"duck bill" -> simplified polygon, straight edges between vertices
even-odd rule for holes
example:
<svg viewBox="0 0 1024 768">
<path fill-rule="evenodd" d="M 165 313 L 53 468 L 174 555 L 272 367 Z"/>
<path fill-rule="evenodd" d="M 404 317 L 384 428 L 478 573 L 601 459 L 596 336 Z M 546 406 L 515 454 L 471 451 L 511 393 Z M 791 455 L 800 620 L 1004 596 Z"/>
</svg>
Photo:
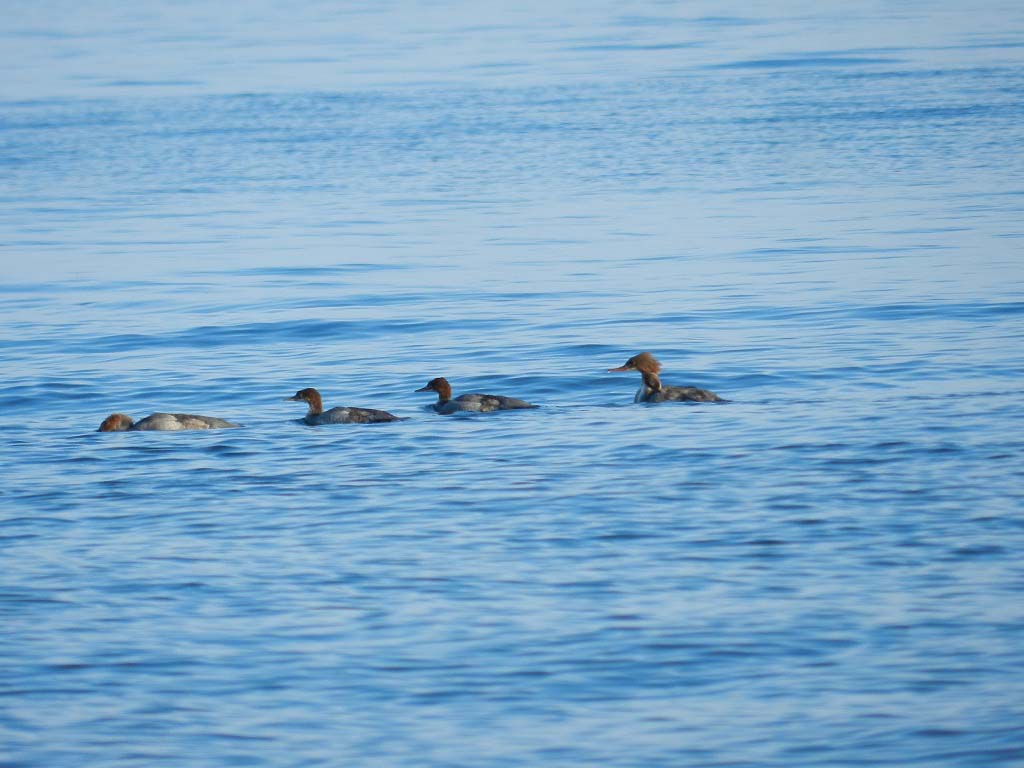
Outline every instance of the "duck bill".
<svg viewBox="0 0 1024 768">
<path fill-rule="evenodd" d="M 607 369 L 607 372 L 627 372 L 633 370 L 631 367 L 624 365 L 619 367 Z"/>
<path fill-rule="evenodd" d="M 431 387 L 428 385 L 415 390 L 415 392 L 424 392 L 433 391 Z"/>
<path fill-rule="evenodd" d="M 299 401 L 300 399 L 299 397 L 295 396 L 290 396 L 292 397 L 288 397 L 281 399 L 284 401 Z"/>
</svg>

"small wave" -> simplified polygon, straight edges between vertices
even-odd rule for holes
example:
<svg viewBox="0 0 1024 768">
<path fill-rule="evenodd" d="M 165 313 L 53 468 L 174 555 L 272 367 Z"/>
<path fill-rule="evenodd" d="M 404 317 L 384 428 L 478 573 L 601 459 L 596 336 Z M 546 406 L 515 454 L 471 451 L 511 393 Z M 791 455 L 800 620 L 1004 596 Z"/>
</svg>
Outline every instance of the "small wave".
<svg viewBox="0 0 1024 768">
<path fill-rule="evenodd" d="M 709 69 L 776 69 L 852 67 L 873 65 L 905 63 L 904 59 L 885 57 L 853 56 L 826 56 L 809 56 L 785 58 L 759 59 L 732 62 L 719 64 L 707 65 Z"/>
<path fill-rule="evenodd" d="M 65 351 L 78 354 L 103 354 L 157 348 L 163 351 L 174 348 L 197 349 L 259 344 L 263 345 L 286 342 L 300 344 L 323 341 L 345 341 L 395 336 L 413 336 L 443 332 L 453 321 L 435 320 L 336 320 L 332 321 L 288 321 L 277 323 L 247 323 L 230 326 L 202 326 L 166 334 L 119 334 L 89 339 L 74 340 L 66 343 Z M 464 331 L 468 328 L 481 332 L 499 327 L 505 321 L 496 319 L 460 319 L 457 326 Z M 27 340 L 17 346 L 29 346 L 45 344 L 39 341 Z"/>
</svg>

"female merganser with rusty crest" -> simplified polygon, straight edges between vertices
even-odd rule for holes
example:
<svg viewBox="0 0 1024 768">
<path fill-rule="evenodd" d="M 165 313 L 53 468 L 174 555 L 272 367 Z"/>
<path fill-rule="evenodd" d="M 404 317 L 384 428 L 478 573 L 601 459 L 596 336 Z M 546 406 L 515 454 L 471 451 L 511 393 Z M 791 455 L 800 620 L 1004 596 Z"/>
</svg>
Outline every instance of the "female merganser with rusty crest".
<svg viewBox="0 0 1024 768">
<path fill-rule="evenodd" d="M 239 425 L 219 418 L 187 414 L 174 414 L 158 412 L 144 418 L 137 422 L 125 414 L 115 413 L 106 418 L 99 427 L 98 432 L 133 431 L 169 431 L 213 429 L 238 427 Z"/>
<path fill-rule="evenodd" d="M 309 407 L 307 414 L 302 420 L 305 424 L 312 426 L 324 424 L 355 423 L 374 423 L 400 421 L 401 418 L 382 410 L 351 407 L 336 407 L 324 412 L 321 395 L 315 388 L 306 388 L 297 392 L 294 396 L 285 398 L 286 401 L 302 401 L 307 403 Z"/>
<path fill-rule="evenodd" d="M 490 412 L 498 410 L 527 409 L 539 407 L 525 401 L 505 396 L 472 393 L 464 394 L 452 399 L 451 394 L 451 387 L 448 381 L 442 376 L 431 380 L 423 387 L 415 391 L 420 392 L 433 391 L 438 394 L 438 401 L 431 406 L 439 414 L 448 415 L 458 412 Z"/>
<path fill-rule="evenodd" d="M 616 368 L 609 368 L 608 372 L 640 371 L 642 378 L 641 386 L 635 394 L 634 402 L 638 403 L 643 402 L 654 403 L 668 401 L 713 402 L 726 402 L 723 398 L 710 391 L 691 386 L 667 386 L 662 384 L 658 375 L 662 366 L 649 352 L 642 352 L 628 359 L 624 365 Z"/>
</svg>

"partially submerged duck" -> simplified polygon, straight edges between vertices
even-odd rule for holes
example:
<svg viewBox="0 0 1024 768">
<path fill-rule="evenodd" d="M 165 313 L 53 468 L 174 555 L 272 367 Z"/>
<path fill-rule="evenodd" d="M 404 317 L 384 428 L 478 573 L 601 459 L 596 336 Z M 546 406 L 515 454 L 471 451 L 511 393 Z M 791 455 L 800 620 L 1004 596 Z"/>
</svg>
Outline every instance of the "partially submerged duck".
<svg viewBox="0 0 1024 768">
<path fill-rule="evenodd" d="M 415 391 L 420 392 L 432 391 L 437 393 L 439 399 L 431 406 L 438 414 L 447 415 L 459 412 L 490 412 L 498 410 L 527 409 L 539 407 L 519 399 L 497 395 L 471 393 L 463 394 L 453 399 L 451 395 L 451 387 L 448 381 L 442 376 L 431 380 L 423 387 Z"/>
<path fill-rule="evenodd" d="M 662 367 L 660 362 L 647 352 L 642 352 L 628 359 L 624 365 L 616 368 L 610 368 L 607 372 L 620 372 L 637 371 L 641 373 L 642 382 L 634 397 L 634 403 L 646 402 L 653 403 L 669 401 L 714 402 L 725 402 L 723 398 L 711 391 L 691 386 L 668 386 L 662 384 L 658 375 Z"/>
<path fill-rule="evenodd" d="M 315 388 L 305 388 L 284 400 L 306 402 L 309 407 L 307 414 L 301 421 L 311 426 L 325 424 L 362 423 L 375 423 L 399 421 L 401 418 L 383 410 L 351 407 L 335 407 L 325 412 L 323 406 L 321 395 Z"/>
<path fill-rule="evenodd" d="M 132 431 L 169 431 L 214 429 L 239 427 L 239 425 L 219 418 L 188 414 L 174 414 L 157 412 L 136 422 L 129 416 L 119 413 L 110 414 L 100 425 L 98 432 Z"/>
</svg>

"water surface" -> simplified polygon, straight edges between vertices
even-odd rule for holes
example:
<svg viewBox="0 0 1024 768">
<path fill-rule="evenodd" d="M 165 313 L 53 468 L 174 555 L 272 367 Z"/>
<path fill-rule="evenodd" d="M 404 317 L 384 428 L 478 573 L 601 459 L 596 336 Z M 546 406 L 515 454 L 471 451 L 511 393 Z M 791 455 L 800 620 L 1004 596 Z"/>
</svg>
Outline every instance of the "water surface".
<svg viewBox="0 0 1024 768">
<path fill-rule="evenodd" d="M 485 11 L 464 3 L 278 7 L 272 4 L 15 4 L 0 35 L 5 81 L 0 88 L 0 420 L 8 436 L 0 448 L 0 735 L 4 766 L 481 766 L 1016 766 L 1024 764 L 1024 524 L 1022 520 L 1024 237 L 1024 12 L 1010 2 L 875 5 L 787 2 L 752 9 L 741 5 L 569 2 Z M 634 406 L 635 376 L 604 372 L 642 349 L 664 361 L 666 382 L 713 388 L 728 404 Z M 541 410 L 441 419 L 414 390 L 441 374 L 461 391 L 506 393 L 542 404 Z M 108 413 L 196 412 L 240 421 L 244 429 L 203 433 L 94 433 Z M 287 395 L 316 385 L 328 404 L 379 407 L 409 418 L 394 425 L 305 428 Z"/>
</svg>

